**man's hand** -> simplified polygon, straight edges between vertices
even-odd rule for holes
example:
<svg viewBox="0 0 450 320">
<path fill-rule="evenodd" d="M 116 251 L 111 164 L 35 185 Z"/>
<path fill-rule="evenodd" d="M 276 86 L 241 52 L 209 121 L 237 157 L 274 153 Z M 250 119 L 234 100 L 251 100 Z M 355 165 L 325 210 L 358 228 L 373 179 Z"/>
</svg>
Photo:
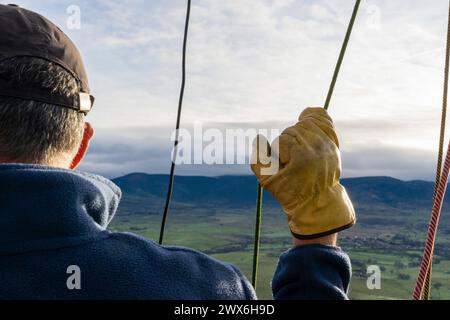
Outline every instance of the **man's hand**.
<svg viewBox="0 0 450 320">
<path fill-rule="evenodd" d="M 341 173 L 341 161 L 339 149 L 339 143 L 332 120 L 326 111 L 322 108 L 308 108 L 301 114 L 298 124 L 285 130 L 281 136 L 275 140 L 271 148 L 264 137 L 259 136 L 255 145 L 252 161 L 252 169 L 265 189 L 272 193 L 281 204 L 288 218 L 290 229 L 295 238 L 301 241 L 317 239 L 325 239 L 330 243 L 330 236 L 354 225 L 356 220 L 354 209 L 345 189 L 339 182 Z M 280 168 L 278 172 L 267 173 L 267 169 L 270 165 L 268 159 L 273 163 L 279 160 Z"/>
</svg>

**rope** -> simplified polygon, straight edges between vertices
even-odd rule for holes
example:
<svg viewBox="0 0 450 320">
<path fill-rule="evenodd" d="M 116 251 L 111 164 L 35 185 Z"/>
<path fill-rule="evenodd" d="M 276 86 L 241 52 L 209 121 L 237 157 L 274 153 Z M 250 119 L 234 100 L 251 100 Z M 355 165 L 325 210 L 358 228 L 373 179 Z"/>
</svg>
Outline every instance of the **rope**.
<svg viewBox="0 0 450 320">
<path fill-rule="evenodd" d="M 255 237 L 254 246 L 253 261 L 252 284 L 256 291 L 257 286 L 258 274 L 259 256 L 261 231 L 262 213 L 262 205 L 263 193 L 263 189 L 260 184 L 258 184 L 257 197 L 256 223 L 255 224 Z"/>
<path fill-rule="evenodd" d="M 181 123 L 181 119 L 184 96 L 186 80 L 186 62 L 187 42 L 188 38 L 189 24 L 191 8 L 191 0 L 188 0 L 187 3 L 186 20 L 185 25 L 183 45 L 182 64 L 182 81 L 179 99 L 178 110 L 176 125 L 176 133 L 174 145 L 174 149 L 173 156 L 170 173 L 169 183 L 164 212 L 161 225 L 159 241 L 159 244 L 162 245 L 164 240 L 165 227 L 167 222 L 167 218 L 169 213 L 170 206 L 173 195 L 174 183 L 176 164 L 177 154 L 179 142 L 179 134 Z"/>
<path fill-rule="evenodd" d="M 330 103 L 338 77 L 345 55 L 346 51 L 351 35 L 353 28 L 358 12 L 360 6 L 361 0 L 357 0 L 351 18 L 341 50 L 335 69 L 330 87 L 328 93 L 324 107 L 327 111 L 329 109 Z"/>
<path fill-rule="evenodd" d="M 427 272 L 429 268 L 432 258 L 436 235 L 442 209 L 444 199 L 446 192 L 450 169 L 450 143 L 449 146 L 443 168 L 438 188 L 433 206 L 432 216 L 430 222 L 430 226 L 428 232 L 424 253 L 416 286 L 414 290 L 413 299 L 415 300 L 419 300 L 421 299 L 425 283 Z"/>
<path fill-rule="evenodd" d="M 360 6 L 361 0 L 356 0 L 356 1 L 352 15 L 341 50 L 328 93 L 325 105 L 325 109 L 328 110 L 334 90 L 338 77 L 345 55 L 346 51 L 352 32 L 354 25 Z M 254 289 L 256 285 L 258 266 L 259 257 L 260 235 L 260 229 L 262 206 L 262 195 L 263 191 L 261 186 L 258 184 L 257 204 L 256 211 L 256 217 L 257 225 L 256 225 L 254 249 L 253 268 L 253 277 L 252 275 Z"/>
<path fill-rule="evenodd" d="M 447 41 L 445 63 L 445 68 L 444 89 L 441 122 L 438 157 L 436 175 L 434 195 L 433 200 L 433 204 L 436 200 L 436 196 L 438 191 L 439 185 L 441 178 L 442 166 L 444 150 L 445 136 L 446 127 L 448 91 L 449 76 L 450 60 L 450 1 L 449 3 L 448 25 L 447 34 Z M 432 266 L 434 250 L 434 240 L 433 242 L 433 246 L 431 250 L 431 257 L 426 272 L 424 285 L 422 295 L 423 300 L 430 300 L 430 292 L 432 272 Z"/>
</svg>

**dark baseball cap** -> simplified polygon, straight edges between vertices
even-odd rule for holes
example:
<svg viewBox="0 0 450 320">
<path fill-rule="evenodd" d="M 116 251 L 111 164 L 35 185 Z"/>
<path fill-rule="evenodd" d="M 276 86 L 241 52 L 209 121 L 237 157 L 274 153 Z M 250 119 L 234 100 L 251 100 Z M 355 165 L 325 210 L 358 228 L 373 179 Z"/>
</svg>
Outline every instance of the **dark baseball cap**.
<svg viewBox="0 0 450 320">
<path fill-rule="evenodd" d="M 30 88 L 14 87 L 8 84 L 4 79 L 0 79 L 0 96 L 16 98 L 26 100 L 37 101 L 75 110 L 81 113 L 87 114 L 93 108 L 94 98 L 90 93 L 88 79 L 82 58 L 77 48 L 67 35 L 53 23 L 44 17 L 34 12 L 21 8 L 16 5 L 0 5 L 0 61 L 16 57 L 31 57 L 43 59 L 61 66 L 76 78 L 81 89 L 76 95 L 69 97 L 55 94 L 42 88 Z"/>
</svg>

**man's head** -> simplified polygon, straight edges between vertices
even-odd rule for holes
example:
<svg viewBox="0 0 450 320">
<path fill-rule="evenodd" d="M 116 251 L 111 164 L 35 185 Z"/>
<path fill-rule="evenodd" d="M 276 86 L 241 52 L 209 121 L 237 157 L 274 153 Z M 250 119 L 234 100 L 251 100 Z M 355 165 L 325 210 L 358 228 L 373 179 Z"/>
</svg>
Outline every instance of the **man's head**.
<svg viewBox="0 0 450 320">
<path fill-rule="evenodd" d="M 32 163 L 67 168 L 75 168 L 83 158 L 93 134 L 92 126 L 84 120 L 86 115 L 91 109 L 94 99 L 89 93 L 89 86 L 87 76 L 80 53 L 70 39 L 52 22 L 38 14 L 12 5 L 0 5 L 0 87 L 0 163 Z"/>
<path fill-rule="evenodd" d="M 33 163 L 61 167 L 74 167 L 78 165 L 92 135 L 92 127 L 85 120 L 85 115 L 70 109 L 47 103 L 29 100 L 0 96 L 0 163 Z M 76 79 L 67 71 L 54 63 L 39 58 L 23 57 L 6 59 L 0 63 L 0 78 L 12 86 L 20 88 L 42 88 L 58 95 L 71 96 L 79 92 L 79 85 Z"/>
</svg>

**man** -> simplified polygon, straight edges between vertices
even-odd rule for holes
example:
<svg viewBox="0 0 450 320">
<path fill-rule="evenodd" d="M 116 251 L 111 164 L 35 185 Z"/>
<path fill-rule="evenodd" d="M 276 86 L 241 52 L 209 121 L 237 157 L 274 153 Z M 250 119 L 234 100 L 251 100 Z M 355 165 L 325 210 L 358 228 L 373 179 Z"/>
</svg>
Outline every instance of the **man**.
<svg viewBox="0 0 450 320">
<path fill-rule="evenodd" d="M 74 171 L 86 153 L 94 131 L 85 118 L 95 101 L 90 94 L 87 77 L 79 51 L 65 34 L 44 17 L 16 6 L 0 6 L 0 299 L 255 299 L 256 295 L 248 281 L 237 268 L 189 249 L 162 247 L 146 239 L 131 234 L 108 232 L 107 228 L 117 209 L 121 194 L 119 188 L 104 178 L 90 174 Z M 271 150 L 271 158 L 280 156 L 281 170 L 268 177 L 262 174 L 263 164 L 257 160 L 252 168 L 265 188 L 274 194 L 286 211 L 294 241 L 294 248 L 281 256 L 272 284 L 275 299 L 346 299 L 351 273 L 349 258 L 336 246 L 336 233 L 354 224 L 355 217 L 352 205 L 339 181 L 341 167 L 337 139 L 330 116 L 322 109 L 306 109 L 297 125 L 285 131 Z M 269 156 L 256 147 L 255 160 Z"/>
</svg>

